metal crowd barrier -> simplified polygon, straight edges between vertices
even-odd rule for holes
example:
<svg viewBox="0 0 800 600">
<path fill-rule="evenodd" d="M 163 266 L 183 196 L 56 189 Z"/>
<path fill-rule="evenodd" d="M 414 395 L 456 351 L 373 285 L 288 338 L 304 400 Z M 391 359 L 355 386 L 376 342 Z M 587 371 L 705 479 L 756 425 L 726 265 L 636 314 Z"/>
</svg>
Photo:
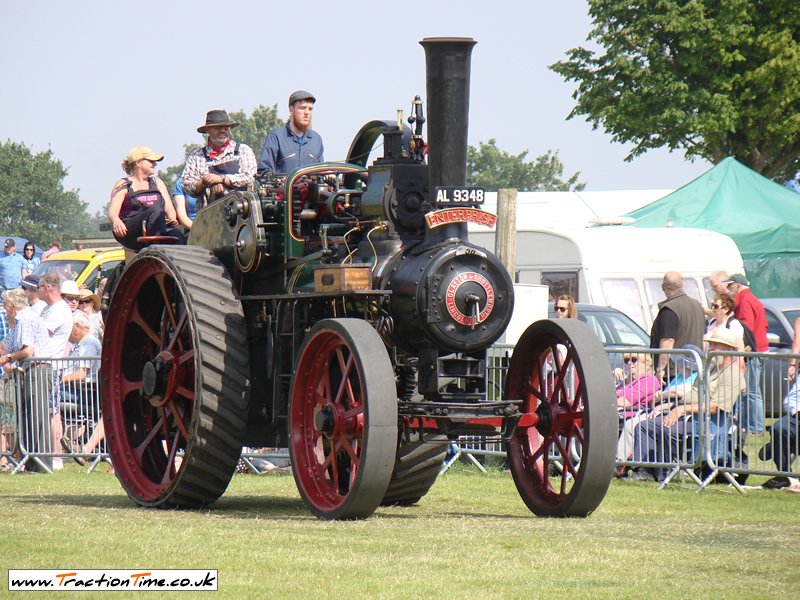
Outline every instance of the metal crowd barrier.
<svg viewBox="0 0 800 600">
<path fill-rule="evenodd" d="M 663 416 L 664 405 L 646 406 L 620 413 L 617 468 L 639 469 L 657 476 L 653 479 L 661 488 L 680 477 L 689 477 L 701 491 L 713 481 L 728 483 L 741 492 L 748 476 L 800 477 L 798 421 L 800 414 L 787 415 L 782 407 L 786 393 L 800 395 L 800 387 L 788 379 L 788 362 L 800 357 L 790 353 L 712 352 L 704 357 L 683 349 L 665 351 L 633 347 L 608 349 L 610 378 L 623 366 L 623 357 L 630 355 L 658 363 L 660 355 L 689 357 L 697 366 L 697 412 L 689 419 L 682 418 L 680 428 L 663 428 L 658 436 L 650 430 Z M 3 375 L 0 393 L 0 467 L 13 473 L 29 468 L 51 473 L 54 457 L 84 463 L 88 473 L 103 461 L 110 462 L 103 438 L 101 406 L 96 384 L 64 389 L 62 376 L 80 366 L 99 367 L 99 357 L 60 358 L 32 360 Z M 472 436 L 463 436 L 452 442 L 442 472 L 460 458 L 483 470 L 489 460 L 503 461 L 507 453 L 499 436 Z M 746 366 L 726 383 L 734 389 L 742 388 L 729 412 L 716 411 L 712 402 L 721 393 L 714 386 L 716 363 L 727 359 L 745 360 Z M 489 400 L 502 400 L 512 345 L 497 345 L 491 348 L 487 358 Z M 242 470 L 263 473 L 288 465 L 288 451 L 284 448 L 256 449 L 244 448 L 242 454 Z M 680 374 L 672 360 L 663 359 L 665 382 Z M 748 402 L 748 390 L 758 381 L 762 402 Z M 771 435 L 773 427 L 784 435 Z M 59 409 L 54 412 L 56 395 Z"/>
<path fill-rule="evenodd" d="M 715 431 L 709 426 L 703 432 L 706 441 L 703 447 L 707 474 L 701 485 L 700 490 L 715 478 L 722 477 L 741 492 L 749 475 L 762 475 L 772 477 L 800 477 L 800 413 L 790 414 L 785 410 L 784 399 L 789 394 L 795 395 L 800 392 L 797 381 L 788 379 L 788 360 L 797 360 L 800 356 L 788 353 L 724 352 L 710 352 L 708 360 L 723 359 L 727 356 L 742 359 L 746 362 L 745 370 L 741 375 L 741 384 L 745 389 L 737 401 L 728 432 L 727 445 L 719 442 L 715 445 Z M 780 435 L 787 432 L 793 426 L 793 435 Z M 707 411 L 705 417 L 707 421 L 714 417 Z"/>
<path fill-rule="evenodd" d="M 19 366 L 3 374 L 2 393 L 0 460 L 3 464 L 2 469 L 16 473 L 23 470 L 34 470 L 51 473 L 58 463 L 53 459 L 73 460 L 87 467 L 88 473 L 101 462 L 110 460 L 105 446 L 99 395 L 96 383 L 100 356 L 74 357 L 42 358 L 20 362 Z M 89 376 L 87 382 L 63 382 L 64 376 L 74 372 L 82 368 Z"/>
<path fill-rule="evenodd" d="M 689 404 L 696 411 L 691 417 L 681 416 L 674 425 L 663 427 L 662 420 L 674 404 L 667 404 L 669 387 L 658 385 L 657 402 L 626 411 L 620 408 L 616 467 L 650 474 L 661 489 L 679 477 L 687 477 L 695 483 L 699 492 L 714 481 L 728 483 L 742 493 L 749 475 L 762 475 L 770 477 L 800 477 L 800 442 L 798 432 L 800 414 L 788 415 L 783 408 L 783 398 L 789 393 L 800 395 L 800 387 L 788 380 L 788 362 L 800 356 L 787 353 L 711 352 L 704 358 L 692 351 L 682 349 L 660 350 L 637 347 L 607 349 L 611 377 L 623 366 L 623 358 L 627 355 L 663 364 L 663 381 L 670 382 L 682 373 L 668 357 L 681 356 L 688 358 L 698 367 L 693 380 L 680 391 L 686 393 L 695 385 L 694 402 Z M 460 456 L 484 470 L 480 459 L 488 456 L 505 457 L 504 447 L 496 437 L 462 436 L 452 446 L 444 471 Z M 489 358 L 490 381 L 504 382 L 511 346 L 499 346 L 492 349 Z M 743 366 L 730 370 L 722 390 L 718 384 L 718 362 L 727 359 L 743 362 Z M 491 399 L 501 399 L 504 385 L 490 386 L 490 396 L 495 387 L 500 391 Z M 729 407 L 728 411 L 717 411 L 719 401 Z M 772 427 L 783 434 L 772 437 Z"/>
</svg>

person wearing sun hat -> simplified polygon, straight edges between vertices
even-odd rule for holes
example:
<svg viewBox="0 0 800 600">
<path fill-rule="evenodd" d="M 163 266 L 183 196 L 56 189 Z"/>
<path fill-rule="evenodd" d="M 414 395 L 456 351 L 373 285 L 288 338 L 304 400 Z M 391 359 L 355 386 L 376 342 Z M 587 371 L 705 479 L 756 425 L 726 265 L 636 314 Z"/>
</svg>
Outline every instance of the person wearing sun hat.
<svg viewBox="0 0 800 600">
<path fill-rule="evenodd" d="M 104 324 L 100 307 L 101 301 L 98 295 L 86 288 L 81 288 L 79 294 L 78 309 L 86 314 L 89 319 L 90 325 L 90 334 L 101 341 L 104 333 Z"/>
<path fill-rule="evenodd" d="M 734 330 L 719 327 L 705 337 L 710 356 L 705 382 L 709 403 L 709 417 L 706 423 L 710 434 L 711 452 L 717 463 L 729 459 L 727 435 L 730 428 L 735 403 L 746 388 L 741 357 L 734 354 L 715 354 L 719 352 L 737 352 L 739 341 Z M 704 407 L 700 396 L 705 392 L 698 378 L 688 392 L 667 412 L 658 415 L 639 424 L 634 433 L 634 445 L 633 460 L 645 462 L 672 462 L 679 459 L 682 442 L 695 431 L 693 417 Z M 636 469 L 632 476 L 634 480 L 660 480 L 667 474 L 664 468 L 650 469 Z"/>
<path fill-rule="evenodd" d="M 80 297 L 80 291 L 77 284 L 74 280 L 67 279 L 62 282 L 60 289 L 61 297 L 67 304 L 73 313 L 77 310 Z"/>
<path fill-rule="evenodd" d="M 176 212 L 165 184 L 156 174 L 157 165 L 164 157 L 145 146 L 136 146 L 130 150 L 124 158 L 121 166 L 128 176 L 118 180 L 112 189 L 108 212 L 115 239 L 126 248 L 137 251 L 143 246 L 137 239 L 144 236 L 160 236 L 173 237 L 179 242 L 183 241 L 183 234 L 177 226 Z"/>
<path fill-rule="evenodd" d="M 229 117 L 228 113 L 221 109 L 214 109 L 207 112 L 205 123 L 197 128 L 198 133 L 207 135 L 206 144 L 192 151 L 187 158 L 181 179 L 184 192 L 199 198 L 206 192 L 209 201 L 217 200 L 230 191 L 238 189 L 247 189 L 254 181 L 256 173 L 256 159 L 253 151 L 248 145 L 231 139 L 231 130 L 240 124 Z"/>
<path fill-rule="evenodd" d="M 316 99 L 312 93 L 304 90 L 298 90 L 289 95 L 289 120 L 285 125 L 269 132 L 265 140 L 259 160 L 258 169 L 260 173 L 272 172 L 281 174 L 285 174 L 303 166 L 323 162 L 324 146 L 321 136 L 315 131 L 311 129 L 312 115 Z"/>
</svg>

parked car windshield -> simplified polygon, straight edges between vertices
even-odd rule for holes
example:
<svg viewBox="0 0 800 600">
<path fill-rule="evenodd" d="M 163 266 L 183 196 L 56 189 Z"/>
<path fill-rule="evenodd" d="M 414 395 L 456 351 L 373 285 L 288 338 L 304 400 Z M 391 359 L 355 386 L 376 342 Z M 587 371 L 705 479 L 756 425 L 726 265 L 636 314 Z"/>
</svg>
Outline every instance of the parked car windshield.
<svg viewBox="0 0 800 600">
<path fill-rule="evenodd" d="M 604 345 L 641 346 L 649 346 L 650 340 L 639 326 L 624 313 L 613 311 L 593 311 L 579 314 L 579 318 L 587 323 L 592 329 Z"/>
<path fill-rule="evenodd" d="M 800 309 L 793 309 L 791 310 L 787 310 L 783 311 L 783 313 L 789 323 L 793 325 L 798 318 L 800 318 Z"/>
<path fill-rule="evenodd" d="M 68 279 L 75 280 L 83 271 L 89 263 L 89 261 L 83 260 L 65 260 L 51 259 L 42 262 L 33 272 L 40 277 L 47 273 L 53 272 L 57 273 L 62 280 Z"/>
<path fill-rule="evenodd" d="M 649 346 L 650 340 L 646 332 L 634 321 L 624 313 L 611 307 L 593 305 L 577 304 L 578 319 L 585 322 L 598 337 L 604 346 Z M 549 304 L 549 318 L 554 318 L 553 302 Z"/>
</svg>

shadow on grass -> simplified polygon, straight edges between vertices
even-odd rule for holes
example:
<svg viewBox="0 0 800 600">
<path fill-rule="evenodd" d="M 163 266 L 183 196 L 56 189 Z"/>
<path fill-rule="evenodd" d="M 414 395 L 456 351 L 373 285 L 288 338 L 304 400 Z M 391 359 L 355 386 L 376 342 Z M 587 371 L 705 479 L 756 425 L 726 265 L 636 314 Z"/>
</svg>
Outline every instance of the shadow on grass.
<svg viewBox="0 0 800 600">
<path fill-rule="evenodd" d="M 275 495 L 225 495 L 212 504 L 202 508 L 148 508 L 139 506 L 125 495 L 114 496 L 95 494 L 44 494 L 35 496 L 5 496 L 6 500 L 24 505 L 50 507 L 55 505 L 65 507 L 105 509 L 136 511 L 151 511 L 155 514 L 170 513 L 208 515 L 223 519 L 247 519 L 318 520 L 303 503 L 301 499 Z M 421 517 L 420 507 L 379 507 L 371 518 L 388 519 L 413 519 Z M 504 516 L 500 515 L 484 515 L 491 517 Z M 484 516 L 476 513 L 476 517 Z M 462 513 L 456 516 L 464 517 Z"/>
<path fill-rule="evenodd" d="M 224 496 L 212 504 L 201 508 L 153 508 L 141 507 L 125 495 L 75 494 L 43 494 L 35 497 L 25 496 L 6 496 L 7 501 L 14 501 L 21 504 L 51 506 L 56 505 L 67 507 L 108 509 L 137 511 L 144 510 L 151 510 L 155 512 L 212 513 L 218 517 L 242 518 L 293 517 L 313 518 L 300 499 L 287 498 L 283 496 L 254 496 L 250 495 L 234 496 Z"/>
</svg>

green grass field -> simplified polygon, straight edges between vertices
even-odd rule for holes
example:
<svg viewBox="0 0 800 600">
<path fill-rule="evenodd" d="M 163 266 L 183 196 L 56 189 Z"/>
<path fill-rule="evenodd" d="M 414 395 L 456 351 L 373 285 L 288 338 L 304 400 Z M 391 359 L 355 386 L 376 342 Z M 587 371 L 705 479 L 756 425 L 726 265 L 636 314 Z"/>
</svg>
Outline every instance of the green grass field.
<svg viewBox="0 0 800 600">
<path fill-rule="evenodd" d="M 496 470 L 485 475 L 459 464 L 443 476 L 417 507 L 380 509 L 369 519 L 357 522 L 322 522 L 311 516 L 300 500 L 291 475 L 236 475 L 225 495 L 212 508 L 198 511 L 147 510 L 136 507 L 124 494 L 114 476 L 101 471 L 87 475 L 75 464 L 53 475 L 0 475 L 2 568 L 4 580 L 8 568 L 218 568 L 219 592 L 212 597 L 263 598 L 584 598 L 794 597 L 800 587 L 800 494 L 755 490 L 742 495 L 720 485 L 697 494 L 688 483 L 657 491 L 654 484 L 614 481 L 600 509 L 586 520 L 550 520 L 533 517 L 518 496 L 510 475 Z M 98 597 L 95 593 L 69 593 L 65 598 Z M 0 595 L 6 594 L 7 582 L 2 581 Z"/>
</svg>

